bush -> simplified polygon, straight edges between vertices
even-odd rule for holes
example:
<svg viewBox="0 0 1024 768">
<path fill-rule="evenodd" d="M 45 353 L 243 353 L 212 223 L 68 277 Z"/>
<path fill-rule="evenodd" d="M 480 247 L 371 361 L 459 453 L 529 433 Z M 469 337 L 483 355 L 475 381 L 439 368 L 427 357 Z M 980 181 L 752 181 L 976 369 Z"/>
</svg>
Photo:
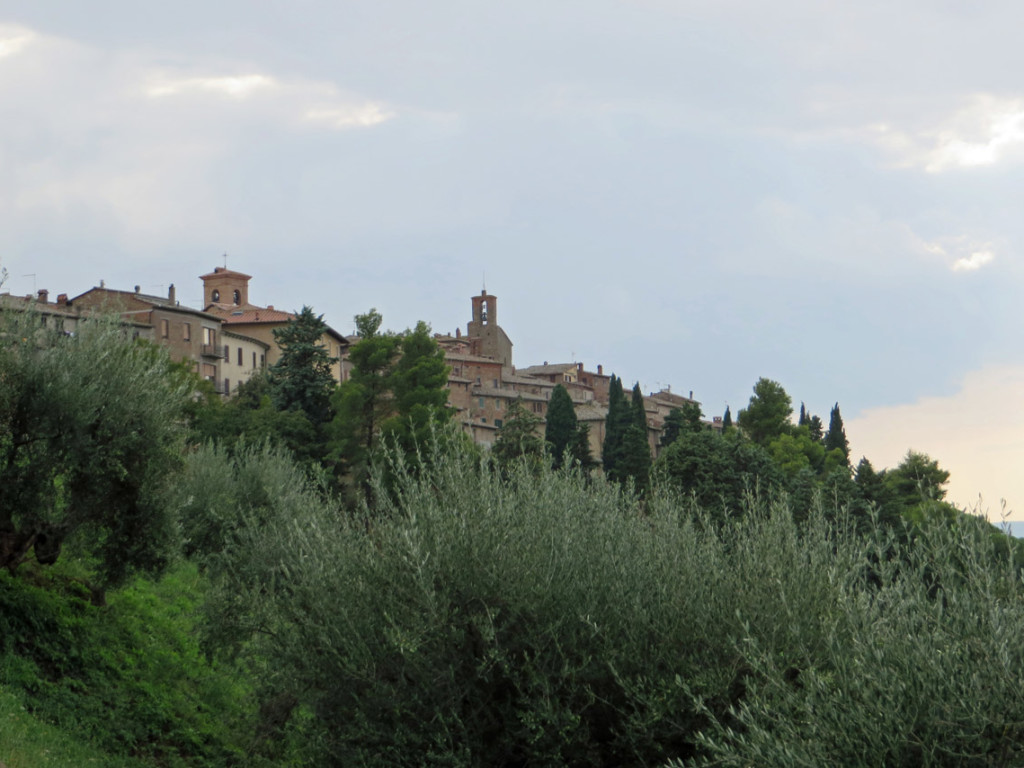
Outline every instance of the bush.
<svg viewBox="0 0 1024 768">
<path fill-rule="evenodd" d="M 673 497 L 651 497 L 644 512 L 635 498 L 615 486 L 585 480 L 581 475 L 524 465 L 508 479 L 457 454 L 449 454 L 428 473 L 405 476 L 389 493 L 377 489 L 378 507 L 352 518 L 319 501 L 311 489 L 292 494 L 292 509 L 243 527 L 212 612 L 237 633 L 251 633 L 250 652 L 262 654 L 274 677 L 273 690 L 290 690 L 316 715 L 321 762 L 331 765 L 583 765 L 650 764 L 696 755 L 698 734 L 740 700 L 749 668 L 731 639 L 751 630 L 782 654 L 803 647 L 829 603 L 828 580 L 814 581 L 814 573 L 839 567 L 831 544 L 807 551 L 785 509 L 753 508 L 747 517 L 721 530 L 706 520 L 696 526 Z"/>
<path fill-rule="evenodd" d="M 146 757 L 166 766 L 214 766 L 227 764 L 242 751 L 235 745 L 244 744 L 245 707 L 252 694 L 234 670 L 213 668 L 200 652 L 194 624 L 197 603 L 204 588 L 193 567 L 178 567 L 157 583 L 137 578 L 126 588 L 110 594 L 108 606 L 92 605 L 89 591 L 67 573 L 74 565 L 69 562 L 50 578 L 35 585 L 26 570 L 18 580 L 0 572 L 0 682 L 19 695 L 34 715 L 88 740 L 112 754 Z"/>
</svg>

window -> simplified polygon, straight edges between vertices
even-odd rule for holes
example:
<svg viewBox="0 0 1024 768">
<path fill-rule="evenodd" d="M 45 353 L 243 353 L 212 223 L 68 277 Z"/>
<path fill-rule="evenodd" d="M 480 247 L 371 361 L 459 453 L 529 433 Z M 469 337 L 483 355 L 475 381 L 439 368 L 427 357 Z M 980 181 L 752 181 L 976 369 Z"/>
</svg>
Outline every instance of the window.
<svg viewBox="0 0 1024 768">
<path fill-rule="evenodd" d="M 476 385 L 479 386 L 481 385 L 481 377 L 476 377 Z"/>
<path fill-rule="evenodd" d="M 223 381 L 224 389 L 224 393 L 229 395 L 230 391 L 230 380 L 226 378 Z"/>
<path fill-rule="evenodd" d="M 169 322 L 167 319 L 163 319 L 160 321 L 161 325 L 161 338 L 168 338 L 169 334 Z"/>
<path fill-rule="evenodd" d="M 241 347 L 238 347 L 237 352 L 237 363 L 239 367 L 243 365 L 242 355 L 243 357 L 243 351 Z"/>
<path fill-rule="evenodd" d="M 183 340 L 187 341 L 191 341 L 191 328 L 190 323 L 185 322 L 182 326 L 182 336 Z"/>
<path fill-rule="evenodd" d="M 502 408 L 502 401 L 500 400 L 495 400 L 495 410 L 501 410 Z"/>
<path fill-rule="evenodd" d="M 212 302 L 216 303 L 220 301 L 220 293 L 218 289 L 213 289 L 211 296 Z"/>
<path fill-rule="evenodd" d="M 498 379 L 493 379 L 493 387 L 497 389 L 498 387 Z"/>
<path fill-rule="evenodd" d="M 215 343 L 215 331 L 211 328 L 203 327 L 203 345 L 213 346 Z"/>
<path fill-rule="evenodd" d="M 501 428 L 503 425 L 503 420 L 501 419 L 495 419 L 494 423 L 497 428 Z"/>
<path fill-rule="evenodd" d="M 233 303 L 236 305 L 240 304 L 240 291 L 238 290 L 234 290 L 233 293 Z"/>
<path fill-rule="evenodd" d="M 478 404 L 480 408 L 484 408 L 485 406 L 485 399 L 481 397 L 482 398 L 478 398 Z"/>
<path fill-rule="evenodd" d="M 264 354 L 260 354 L 260 366 L 261 368 L 265 366 L 265 356 Z"/>
<path fill-rule="evenodd" d="M 256 354 L 255 350 L 252 354 L 252 368 L 255 369 L 256 367 Z"/>
</svg>

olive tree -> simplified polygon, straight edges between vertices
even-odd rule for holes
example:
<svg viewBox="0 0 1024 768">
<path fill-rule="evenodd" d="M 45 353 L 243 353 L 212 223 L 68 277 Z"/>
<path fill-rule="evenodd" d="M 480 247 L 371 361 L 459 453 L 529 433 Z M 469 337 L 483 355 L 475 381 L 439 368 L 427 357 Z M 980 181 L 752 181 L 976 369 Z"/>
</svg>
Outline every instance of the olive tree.
<svg viewBox="0 0 1024 768">
<path fill-rule="evenodd" d="M 0 565 L 12 571 L 31 554 L 43 565 L 57 561 L 63 541 L 74 535 L 98 558 L 101 579 L 107 584 L 118 582 L 136 568 L 155 569 L 165 563 L 175 536 L 175 524 L 164 503 L 165 481 L 179 460 L 184 408 L 190 391 L 187 377 L 172 369 L 165 351 L 127 337 L 123 327 L 112 321 L 95 320 L 84 323 L 76 334 L 69 336 L 47 329 L 32 312 L 3 317 L 0 323 L 0 489 Z"/>
</svg>

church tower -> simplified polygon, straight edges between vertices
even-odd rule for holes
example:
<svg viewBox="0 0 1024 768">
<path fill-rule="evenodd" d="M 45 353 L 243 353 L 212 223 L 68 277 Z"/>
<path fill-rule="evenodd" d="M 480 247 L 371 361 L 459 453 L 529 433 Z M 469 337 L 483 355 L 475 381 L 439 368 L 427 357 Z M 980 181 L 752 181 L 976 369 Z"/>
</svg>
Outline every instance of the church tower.
<svg viewBox="0 0 1024 768">
<path fill-rule="evenodd" d="M 216 267 L 212 273 L 201 276 L 204 287 L 204 308 L 208 308 L 212 305 L 216 305 L 220 308 L 225 309 L 236 307 L 244 309 L 249 306 L 248 295 L 248 284 L 251 276 L 243 273 L 230 270 L 225 267 Z"/>
<path fill-rule="evenodd" d="M 485 288 L 479 295 L 472 297 L 472 319 L 467 325 L 467 337 L 469 338 L 471 354 L 491 358 L 501 363 L 503 367 L 512 368 L 512 342 L 497 323 L 497 296 L 488 294 Z"/>
</svg>

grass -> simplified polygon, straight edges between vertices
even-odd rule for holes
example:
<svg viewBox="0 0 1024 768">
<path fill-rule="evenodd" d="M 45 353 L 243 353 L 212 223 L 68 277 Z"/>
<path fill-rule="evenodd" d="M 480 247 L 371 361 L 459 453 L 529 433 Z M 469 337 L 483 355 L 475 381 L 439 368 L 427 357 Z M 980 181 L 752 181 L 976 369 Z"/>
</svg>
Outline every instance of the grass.
<svg viewBox="0 0 1024 768">
<path fill-rule="evenodd" d="M 29 713 L 15 695 L 4 688 L 0 688 L 0 766 L 10 768 L 65 768 L 69 766 L 105 768 L 141 768 L 147 764 L 132 759 L 112 757 L 89 743 L 77 740 L 68 732 L 58 727 L 42 722 Z"/>
</svg>

